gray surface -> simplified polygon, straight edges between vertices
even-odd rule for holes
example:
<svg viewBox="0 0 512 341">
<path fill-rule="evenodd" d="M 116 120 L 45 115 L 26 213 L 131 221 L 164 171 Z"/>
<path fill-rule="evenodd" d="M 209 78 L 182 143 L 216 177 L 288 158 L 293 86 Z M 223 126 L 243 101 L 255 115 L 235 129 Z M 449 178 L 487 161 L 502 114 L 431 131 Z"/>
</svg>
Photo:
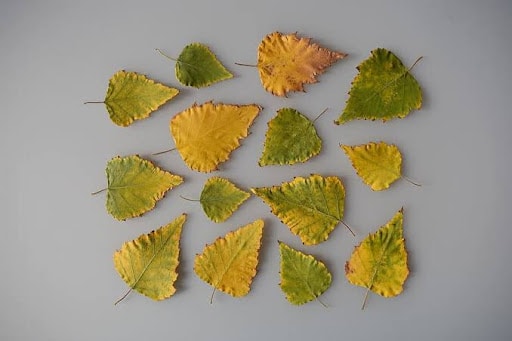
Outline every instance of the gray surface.
<svg viewBox="0 0 512 341">
<path fill-rule="evenodd" d="M 510 183 L 510 117 L 512 5 L 511 1 L 318 1 L 185 1 L 88 1 L 77 2 L 3 1 L 0 5 L 0 101 L 4 118 L 0 130 L 2 160 L 0 202 L 3 219 L 0 243 L 0 340 L 186 340 L 344 339 L 349 340 L 512 340 L 512 303 Z M 216 225 L 207 221 L 198 204 L 182 201 L 179 194 L 197 198 L 207 175 L 189 172 L 177 153 L 151 158 L 159 165 L 186 177 L 186 183 L 167 195 L 150 214 L 125 222 L 115 222 L 104 210 L 104 196 L 91 197 L 89 193 L 105 185 L 104 165 L 112 156 L 138 153 L 145 156 L 173 145 L 168 130 L 168 119 L 194 102 L 212 100 L 236 103 L 258 103 L 265 107 L 244 143 L 217 174 L 227 176 L 244 187 L 269 185 L 313 172 L 343 176 L 348 194 L 346 220 L 359 234 L 354 239 L 340 225 L 328 241 L 316 247 L 303 247 L 257 198 L 251 198 L 228 222 Z M 425 57 L 412 71 L 424 90 L 424 108 L 403 120 L 386 123 L 355 122 L 338 127 L 332 123 L 342 109 L 357 65 L 374 47 L 389 47 L 409 66 L 420 54 Z M 190 213 L 182 239 L 182 254 L 177 294 L 165 302 L 154 302 L 135 293 L 114 308 L 113 303 L 127 288 L 112 267 L 112 254 L 122 243 L 172 220 L 182 212 Z M 288 99 L 274 98 L 261 88 L 256 69 L 237 67 L 234 62 L 255 63 L 257 45 L 266 34 L 276 30 L 312 36 L 319 43 L 351 54 L 322 75 L 318 84 L 307 86 L 307 94 L 292 94 Z M 389 219 L 403 205 L 405 209 L 405 231 L 412 272 L 403 295 L 389 300 L 372 295 L 364 312 L 359 309 L 365 290 L 347 284 L 342 266 L 359 240 Z M 259 272 L 247 297 L 237 300 L 219 293 L 209 305 L 210 288 L 192 273 L 193 256 L 216 237 L 259 217 L 265 218 L 266 228 Z M 102 100 L 109 77 L 119 69 L 138 71 L 183 90 L 181 96 L 148 119 L 125 129 L 112 125 L 102 105 L 83 106 L 84 100 Z M 293 106 L 312 118 L 327 107 L 331 110 L 316 124 L 325 145 L 321 155 L 303 166 L 258 168 L 257 163 L 267 122 L 281 106 Z M 297 308 L 288 304 L 279 289 L 277 238 L 326 260 L 335 280 L 322 298 L 329 306 L 328 310 L 315 302 Z M 406 174 L 424 184 L 419 189 L 401 180 L 386 192 L 373 193 L 359 181 L 337 144 L 358 144 L 380 139 L 398 144 L 404 154 Z M 185 89 L 174 79 L 173 64 L 153 51 L 157 47 L 174 56 L 192 40 L 209 44 L 218 56 L 236 75 L 235 79 L 201 90 Z"/>
</svg>

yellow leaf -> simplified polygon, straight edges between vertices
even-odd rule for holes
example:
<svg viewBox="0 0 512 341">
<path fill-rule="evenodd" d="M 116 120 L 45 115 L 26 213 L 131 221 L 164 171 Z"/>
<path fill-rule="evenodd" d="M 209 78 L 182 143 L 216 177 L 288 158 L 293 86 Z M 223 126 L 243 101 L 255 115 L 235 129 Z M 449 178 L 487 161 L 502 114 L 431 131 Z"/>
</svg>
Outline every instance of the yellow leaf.
<svg viewBox="0 0 512 341">
<path fill-rule="evenodd" d="M 401 168 L 402 158 L 399 149 L 394 145 L 387 144 L 383 142 L 378 143 L 370 142 L 371 143 L 355 146 L 341 145 L 342 148 L 351 161 L 354 168 L 365 184 L 369 185 L 373 191 L 385 190 L 395 181 L 401 177 Z"/>
<path fill-rule="evenodd" d="M 210 172 L 216 170 L 219 164 L 229 159 L 230 153 L 240 145 L 239 140 L 248 136 L 248 129 L 262 108 L 256 105 L 243 105 L 215 104 L 208 102 L 199 106 L 195 104 L 191 107 L 176 115 L 170 122 L 170 130 L 174 139 L 176 147 L 187 166 L 194 170 L 202 172 Z"/>
<path fill-rule="evenodd" d="M 168 298 L 174 294 L 176 290 L 174 284 L 178 276 L 176 270 L 179 263 L 179 256 L 180 250 L 179 245 L 182 228 L 187 216 L 184 214 L 179 217 L 167 225 L 161 227 L 157 230 L 140 236 L 134 240 L 123 244 L 120 250 L 115 252 L 113 258 L 115 267 L 120 276 L 128 285 L 131 289 L 127 294 L 120 299 L 117 303 L 126 297 L 133 289 L 146 296 L 155 300 L 161 300 Z"/>
<path fill-rule="evenodd" d="M 383 226 L 376 232 L 365 238 L 354 250 L 350 259 L 345 266 L 346 277 L 351 284 L 364 287 L 368 289 L 364 298 L 363 309 L 365 304 L 369 290 L 370 290 L 384 297 L 392 297 L 400 294 L 403 290 L 403 285 L 408 276 L 409 272 L 407 264 L 407 253 L 403 236 L 403 211 L 401 208 L 387 224 Z"/>
<path fill-rule="evenodd" d="M 273 94 L 279 96 L 284 96 L 291 91 L 304 91 L 304 84 L 317 82 L 316 76 L 324 72 L 324 70 L 337 60 L 344 58 L 346 54 L 326 49 L 321 47 L 315 43 L 311 43 L 309 38 L 300 38 L 295 34 L 290 34 L 284 35 L 278 32 L 274 32 L 266 36 L 259 45 L 258 52 L 258 68 L 261 81 L 264 88 Z"/>
<path fill-rule="evenodd" d="M 194 264 L 194 270 L 198 277 L 214 287 L 214 293 L 216 288 L 217 289 L 234 297 L 241 297 L 248 294 L 253 277 L 255 276 L 264 224 L 263 220 L 256 220 L 256 221 L 227 234 L 225 237 L 217 239 L 213 244 L 207 245 L 204 249 L 202 254 L 196 256 Z"/>
</svg>

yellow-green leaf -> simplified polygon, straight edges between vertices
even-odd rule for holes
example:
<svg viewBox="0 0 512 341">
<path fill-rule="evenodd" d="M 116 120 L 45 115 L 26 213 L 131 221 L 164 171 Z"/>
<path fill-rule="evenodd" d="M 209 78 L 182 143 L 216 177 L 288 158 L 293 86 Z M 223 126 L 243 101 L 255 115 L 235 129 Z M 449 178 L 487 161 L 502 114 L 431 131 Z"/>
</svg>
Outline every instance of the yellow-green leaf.
<svg viewBox="0 0 512 341">
<path fill-rule="evenodd" d="M 107 163 L 106 172 L 108 185 L 106 189 L 107 193 L 106 207 L 109 214 L 119 220 L 124 220 L 128 218 L 137 217 L 150 210 L 155 206 L 157 201 L 161 199 L 167 191 L 183 182 L 183 178 L 163 170 L 153 164 L 149 161 L 143 159 L 136 155 L 124 157 L 115 157 Z"/>
<path fill-rule="evenodd" d="M 198 88 L 205 87 L 220 81 L 232 78 L 233 76 L 219 61 L 206 45 L 199 43 L 193 43 L 188 45 L 184 48 L 176 61 L 175 69 L 176 77 L 182 84 Z"/>
<path fill-rule="evenodd" d="M 219 290 L 234 297 L 242 297 L 249 293 L 252 281 L 257 272 L 256 268 L 258 263 L 258 259 L 264 224 L 263 220 L 256 220 L 256 221 L 227 234 L 225 237 L 217 239 L 213 244 L 207 245 L 204 249 L 202 254 L 196 256 L 194 264 L 194 270 L 198 277 L 207 283 L 214 287 L 214 291 Z"/>
<path fill-rule="evenodd" d="M 349 98 L 342 114 L 335 122 L 337 124 L 342 124 L 355 119 L 368 119 L 372 120 L 381 119 L 384 121 L 394 118 L 402 118 L 406 116 L 413 110 L 420 110 L 422 102 L 422 95 L 420 87 L 418 83 L 410 73 L 411 68 L 407 69 L 397 57 L 391 52 L 383 48 L 379 48 L 370 52 L 371 56 L 360 64 L 357 68 L 360 73 L 354 78 L 349 94 Z"/>
<path fill-rule="evenodd" d="M 341 179 L 333 176 L 325 177 L 318 175 L 312 175 L 308 178 L 296 177 L 292 182 L 286 182 L 279 186 L 256 188 L 250 189 L 270 207 L 272 212 L 285 224 L 290 228 L 291 232 L 298 236 L 305 245 L 313 245 L 325 241 L 329 235 L 343 218 L 344 208 L 345 191 Z"/>
<path fill-rule="evenodd" d="M 137 239 L 123 244 L 120 250 L 115 252 L 113 258 L 115 269 L 130 288 L 146 296 L 155 300 L 162 300 L 168 298 L 174 294 L 176 290 L 174 284 L 178 276 L 176 270 L 179 264 L 180 242 L 180 238 L 183 225 L 186 219 L 186 215 L 184 214 L 171 222 L 148 234 L 141 235 Z"/>
<path fill-rule="evenodd" d="M 250 197 L 250 194 L 238 188 L 227 179 L 218 177 L 212 177 L 205 182 L 200 198 L 200 202 L 205 213 L 212 221 L 219 223 L 227 220 L 242 203 Z"/>
<path fill-rule="evenodd" d="M 281 260 L 280 265 L 280 275 L 281 279 L 280 286 L 286 297 L 289 302 L 295 305 L 301 305 L 319 297 L 330 287 L 332 280 L 332 276 L 325 264 L 311 256 L 294 249 L 283 243 L 279 242 Z"/>
<path fill-rule="evenodd" d="M 379 228 L 379 230 L 365 238 L 354 250 L 350 259 L 345 266 L 346 277 L 351 284 L 367 288 L 363 308 L 370 290 L 384 297 L 391 297 L 399 295 L 403 290 L 403 285 L 408 276 L 409 272 L 407 264 L 407 253 L 403 236 L 403 210 L 399 210 L 395 215 L 387 224 Z"/>
<path fill-rule="evenodd" d="M 133 72 L 119 71 L 113 75 L 109 82 L 107 93 L 104 101 L 111 120 L 116 124 L 120 126 L 127 126 L 133 123 L 134 120 L 138 120 L 146 118 L 155 110 L 178 94 L 179 90 L 157 83 L 143 75 Z"/>
<path fill-rule="evenodd" d="M 304 84 L 309 84 L 317 82 L 316 76 L 323 73 L 330 65 L 340 59 L 344 58 L 346 54 L 329 50 L 311 42 L 309 38 L 300 38 L 295 34 L 282 34 L 277 31 L 266 36 L 259 45 L 258 52 L 258 65 L 259 74 L 263 87 L 269 92 L 278 96 L 284 96 L 291 91 L 304 91 Z"/>
<path fill-rule="evenodd" d="M 249 127 L 260 111 L 260 107 L 254 104 L 250 105 L 214 104 L 211 101 L 199 106 L 195 104 L 191 107 L 173 117 L 170 123 L 170 128 L 176 147 L 187 166 L 194 170 L 202 172 L 210 172 L 216 170 L 219 164 L 229 159 L 230 153 L 240 145 L 239 140 L 247 137 Z"/>
<path fill-rule="evenodd" d="M 354 168 L 365 184 L 369 185 L 373 191 L 385 190 L 395 181 L 401 177 L 401 169 L 402 157 L 400 151 L 396 146 L 391 144 L 370 142 L 370 143 L 361 145 L 353 146 L 342 145 L 341 147 L 344 151 L 351 161 Z"/>
<path fill-rule="evenodd" d="M 322 146 L 322 142 L 312 122 L 306 117 L 296 110 L 291 108 L 283 108 L 278 111 L 276 116 L 268 123 L 268 127 L 262 155 L 259 161 L 259 166 L 276 165 L 290 165 L 299 162 L 305 162 L 320 152 Z"/>
</svg>

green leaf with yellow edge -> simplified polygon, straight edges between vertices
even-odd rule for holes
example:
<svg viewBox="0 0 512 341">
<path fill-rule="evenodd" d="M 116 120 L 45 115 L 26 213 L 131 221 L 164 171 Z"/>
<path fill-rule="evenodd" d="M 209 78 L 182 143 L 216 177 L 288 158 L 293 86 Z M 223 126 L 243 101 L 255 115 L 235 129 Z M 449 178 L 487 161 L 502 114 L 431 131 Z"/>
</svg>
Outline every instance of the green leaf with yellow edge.
<svg viewBox="0 0 512 341">
<path fill-rule="evenodd" d="M 250 194 L 238 188 L 227 179 L 219 177 L 212 177 L 205 182 L 200 198 L 200 202 L 205 213 L 211 220 L 217 223 L 223 222 L 229 218 L 238 208 L 242 203 L 250 197 Z"/>
<path fill-rule="evenodd" d="M 212 244 L 208 245 L 204 248 L 203 253 L 196 256 L 194 264 L 194 270 L 198 277 L 207 283 L 214 287 L 214 291 L 219 290 L 234 297 L 241 297 L 247 295 L 250 290 L 250 286 L 257 271 L 258 259 L 264 224 L 263 220 L 256 220 L 256 221 L 229 233 L 224 238 L 219 238 Z"/>
<path fill-rule="evenodd" d="M 286 182 L 279 186 L 255 188 L 250 189 L 270 207 L 273 214 L 289 227 L 292 233 L 298 236 L 305 245 L 314 245 L 325 241 L 340 221 L 343 222 L 345 191 L 341 179 L 333 176 L 325 177 L 318 175 L 312 175 L 308 178 L 296 177 L 292 182 Z"/>
<path fill-rule="evenodd" d="M 384 297 L 393 297 L 399 295 L 403 290 L 403 285 L 408 276 L 409 272 L 407 261 L 407 253 L 403 236 L 403 208 L 395 214 L 395 215 L 387 224 L 379 228 L 379 230 L 365 238 L 354 250 L 351 257 L 345 266 L 346 277 L 351 284 L 363 287 L 367 289 L 362 307 L 363 310 L 370 290 Z"/>
<path fill-rule="evenodd" d="M 317 82 L 316 76 L 323 73 L 329 66 L 338 60 L 344 58 L 346 54 L 329 50 L 311 42 L 311 38 L 301 38 L 294 34 L 282 34 L 278 32 L 273 32 L 265 37 L 260 44 L 258 48 L 258 63 L 257 65 L 261 82 L 265 90 L 277 96 L 284 96 L 291 91 L 304 91 L 304 84 L 309 84 Z"/>
<path fill-rule="evenodd" d="M 111 120 L 117 125 L 122 126 L 128 126 L 136 120 L 147 118 L 150 114 L 179 93 L 179 90 L 157 83 L 143 75 L 133 72 L 127 72 L 122 70 L 114 74 L 110 80 L 104 104 L 105 104 Z M 85 102 L 89 104 L 94 102 Z"/>
<path fill-rule="evenodd" d="M 123 220 L 130 218 L 139 216 L 152 209 L 156 204 L 165 194 L 169 190 L 183 182 L 183 178 L 163 170 L 153 164 L 149 161 L 141 158 L 136 155 L 124 157 L 115 157 L 108 162 L 106 167 L 107 183 L 107 195 L 106 206 L 108 213 L 118 220 Z"/>
<path fill-rule="evenodd" d="M 321 295 L 330 287 L 332 280 L 332 276 L 325 264 L 311 256 L 294 249 L 282 242 L 279 242 L 280 254 L 281 259 L 280 266 L 280 275 L 281 279 L 280 286 L 286 297 L 289 302 L 295 305 L 302 305 L 317 298 L 321 304 L 325 306 L 318 298 Z"/>
<path fill-rule="evenodd" d="M 358 66 L 359 73 L 353 80 L 346 106 L 342 114 L 334 123 L 342 124 L 355 119 L 366 119 L 373 120 L 380 119 L 384 121 L 394 118 L 404 118 L 413 110 L 420 110 L 422 103 L 422 93 L 418 83 L 410 72 L 412 68 L 419 59 L 408 70 L 392 52 L 382 48 L 371 51 L 371 56 Z"/>
<path fill-rule="evenodd" d="M 395 181 L 401 177 L 401 171 L 402 157 L 399 149 L 394 145 L 383 142 L 378 143 L 370 142 L 370 143 L 361 145 L 353 146 L 342 145 L 341 147 L 344 151 L 351 161 L 354 168 L 365 184 L 375 191 L 385 190 Z"/>
<path fill-rule="evenodd" d="M 240 146 L 240 140 L 248 136 L 248 129 L 262 108 L 255 104 L 247 105 L 217 104 L 207 102 L 199 106 L 195 104 L 189 108 L 173 117 L 170 123 L 170 128 L 176 147 L 187 166 L 193 170 L 204 172 L 210 172 L 216 170 L 219 164 L 229 159 L 231 152 Z"/>
<path fill-rule="evenodd" d="M 113 258 L 115 269 L 131 289 L 115 304 L 123 300 L 133 289 L 144 295 L 155 300 L 162 300 L 168 298 L 174 294 L 176 290 L 174 284 L 178 276 L 176 270 L 179 264 L 180 240 L 183 225 L 186 219 L 186 215 L 184 214 L 171 222 L 148 234 L 141 235 L 137 239 L 123 244 L 120 250 L 115 252 Z"/>
<path fill-rule="evenodd" d="M 299 162 L 305 162 L 320 152 L 322 146 L 322 142 L 312 122 L 306 117 L 296 110 L 291 108 L 281 108 L 273 119 L 269 121 L 262 155 L 259 161 L 259 166 L 276 165 L 290 165 Z"/>
</svg>

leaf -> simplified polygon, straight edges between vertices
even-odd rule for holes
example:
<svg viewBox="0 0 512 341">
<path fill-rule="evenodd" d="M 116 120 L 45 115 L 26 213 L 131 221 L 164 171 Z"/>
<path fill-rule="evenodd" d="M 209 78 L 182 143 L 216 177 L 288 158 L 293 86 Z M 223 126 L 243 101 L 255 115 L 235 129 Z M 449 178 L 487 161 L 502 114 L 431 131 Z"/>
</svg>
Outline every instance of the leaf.
<svg viewBox="0 0 512 341">
<path fill-rule="evenodd" d="M 134 120 L 138 120 L 146 118 L 155 110 L 178 94 L 179 90 L 157 83 L 143 75 L 133 72 L 119 71 L 113 75 L 109 82 L 107 93 L 104 102 L 109 113 L 111 121 L 120 126 L 129 126 Z"/>
<path fill-rule="evenodd" d="M 214 104 L 210 101 L 199 106 L 195 104 L 191 107 L 176 115 L 170 122 L 170 128 L 176 147 L 187 166 L 194 170 L 202 172 L 210 172 L 216 170 L 219 164 L 229 159 L 230 153 L 240 145 L 239 140 L 248 136 L 249 127 L 262 108 L 254 104 L 248 105 Z"/>
<path fill-rule="evenodd" d="M 205 87 L 217 82 L 232 78 L 233 76 L 219 61 L 206 45 L 198 43 L 193 43 L 188 45 L 184 48 L 176 61 L 175 69 L 176 77 L 182 84 L 198 88 Z"/>
<path fill-rule="evenodd" d="M 250 189 L 265 202 L 279 219 L 290 228 L 291 232 L 298 236 L 305 245 L 313 245 L 325 241 L 343 217 L 344 207 L 345 191 L 341 180 L 336 177 L 323 177 L 319 175 L 312 175 L 308 178 L 297 177 L 291 182 L 284 183 L 280 186 L 254 188 Z"/>
<path fill-rule="evenodd" d="M 422 102 L 422 95 L 420 87 L 418 83 L 410 73 L 411 68 L 407 69 L 397 57 L 391 51 L 381 48 L 372 51 L 370 57 L 364 61 L 357 67 L 359 73 L 354 79 L 349 93 L 350 97 L 342 114 L 335 122 L 337 124 L 343 124 L 354 119 L 368 119 L 372 120 L 381 119 L 384 121 L 394 118 L 403 118 L 409 114 L 412 110 L 420 110 Z"/>
<path fill-rule="evenodd" d="M 369 185 L 373 191 L 385 190 L 395 181 L 401 177 L 401 167 L 402 159 L 400 151 L 396 146 L 391 144 L 370 142 L 371 143 L 355 146 L 341 145 L 342 148 L 351 161 L 354 168 L 365 184 Z"/>
<path fill-rule="evenodd" d="M 295 305 L 301 305 L 319 297 L 330 287 L 332 280 L 332 275 L 324 264 L 313 257 L 296 250 L 281 242 L 279 242 L 281 260 L 280 265 L 280 274 L 281 278 L 280 287 L 285 294 L 288 301 Z"/>
<path fill-rule="evenodd" d="M 365 238 L 354 250 L 350 259 L 345 266 L 346 277 L 351 284 L 364 287 L 368 289 L 366 293 L 362 308 L 364 308 L 369 289 L 370 290 L 384 297 L 391 297 L 399 295 L 403 290 L 403 285 L 408 276 L 409 272 L 407 264 L 407 253 L 403 236 L 403 208 L 395 214 L 395 215 L 387 224 L 379 228 L 379 230 Z"/>
<path fill-rule="evenodd" d="M 135 290 L 144 295 L 155 300 L 162 300 L 168 298 L 174 294 L 176 290 L 174 284 L 178 276 L 176 270 L 179 264 L 180 242 L 180 238 L 183 225 L 186 219 L 186 214 L 182 215 L 168 224 L 148 234 L 141 235 L 137 239 L 123 244 L 120 250 L 115 252 L 113 258 L 115 269 L 130 288 L 130 291 L 117 302 L 117 303 L 126 297 L 131 290 Z"/>
<path fill-rule="evenodd" d="M 291 108 L 283 108 L 278 111 L 276 116 L 269 122 L 265 140 L 263 153 L 259 161 L 259 166 L 276 165 L 289 165 L 306 161 L 320 152 L 322 146 L 322 142 L 312 122 L 306 117 L 296 110 Z"/>
<path fill-rule="evenodd" d="M 256 220 L 256 221 L 227 234 L 224 238 L 218 238 L 213 244 L 207 245 L 204 249 L 202 254 L 196 256 L 194 264 L 194 270 L 198 277 L 214 287 L 214 291 L 219 290 L 234 297 L 241 297 L 248 294 L 253 277 L 256 275 L 256 271 L 264 224 L 263 220 Z"/>
<path fill-rule="evenodd" d="M 128 218 L 137 217 L 150 210 L 155 206 L 156 202 L 162 198 L 167 191 L 183 182 L 183 178 L 165 171 L 154 165 L 149 161 L 142 159 L 136 155 L 124 157 L 116 157 L 112 159 L 107 163 L 106 172 L 108 184 L 106 206 L 108 213 L 118 220 L 124 220 Z"/>
<path fill-rule="evenodd" d="M 262 84 L 266 91 L 278 96 L 284 96 L 291 91 L 304 91 L 303 84 L 317 83 L 316 76 L 323 73 L 327 67 L 338 60 L 344 58 L 346 54 L 329 50 L 321 47 L 315 43 L 311 43 L 309 38 L 300 38 L 295 34 L 290 34 L 284 35 L 278 32 L 274 32 L 266 36 L 259 45 L 258 52 L 258 68 L 260 77 Z"/>
<path fill-rule="evenodd" d="M 212 221 L 219 223 L 227 220 L 242 203 L 250 197 L 250 194 L 238 188 L 228 180 L 220 177 L 211 177 L 205 184 L 200 197 L 200 202 L 205 213 Z"/>
</svg>

